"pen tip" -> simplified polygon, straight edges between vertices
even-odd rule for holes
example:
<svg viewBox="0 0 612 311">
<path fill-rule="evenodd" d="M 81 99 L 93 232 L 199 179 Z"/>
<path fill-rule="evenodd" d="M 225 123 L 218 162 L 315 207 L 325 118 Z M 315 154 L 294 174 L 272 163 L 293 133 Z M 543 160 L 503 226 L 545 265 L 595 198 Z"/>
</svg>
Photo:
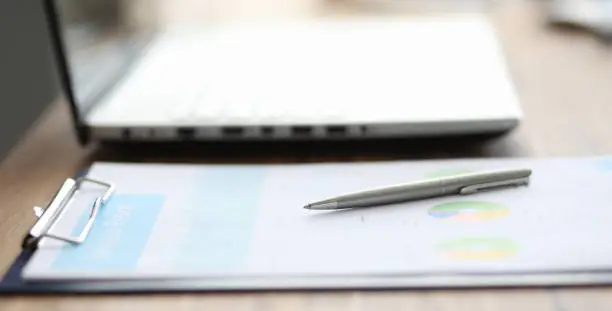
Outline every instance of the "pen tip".
<svg viewBox="0 0 612 311">
<path fill-rule="evenodd" d="M 309 204 L 303 207 L 306 209 L 313 210 L 330 210 L 337 209 L 339 204 L 335 201 L 319 201 L 321 202 L 317 202 Z"/>
</svg>

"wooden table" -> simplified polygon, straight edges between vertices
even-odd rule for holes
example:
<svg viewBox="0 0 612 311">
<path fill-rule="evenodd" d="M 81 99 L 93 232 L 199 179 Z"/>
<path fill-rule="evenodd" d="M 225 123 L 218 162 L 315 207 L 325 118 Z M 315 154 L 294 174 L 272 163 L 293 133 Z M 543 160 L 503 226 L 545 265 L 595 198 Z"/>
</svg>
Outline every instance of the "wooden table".
<svg viewBox="0 0 612 311">
<path fill-rule="evenodd" d="M 75 142 L 65 103 L 61 100 L 55 103 L 0 166 L 0 271 L 4 271 L 19 251 L 19 242 L 33 221 L 31 207 L 46 201 L 63 179 L 95 160 L 138 161 L 242 162 L 267 162 L 340 161 L 455 157 L 584 156 L 612 153 L 612 125 L 609 119 L 612 115 L 612 50 L 591 36 L 571 31 L 558 31 L 545 27 L 540 3 L 511 1 L 492 10 L 491 14 L 499 32 L 526 116 L 524 123 L 514 132 L 498 139 L 482 141 L 412 141 L 387 143 L 379 152 L 367 152 L 358 146 L 330 147 L 319 154 L 300 146 L 266 145 L 256 151 L 230 146 L 187 148 L 184 153 L 167 154 L 153 149 L 82 147 Z M 195 294 L 111 297 L 106 296 L 50 297 L 0 297 L 0 310 L 30 310 L 36 308 L 47 310 L 159 309 L 163 307 L 206 310 L 379 310 L 383 309 L 456 310 L 522 310 L 529 308 L 544 310 L 589 310 L 612 309 L 612 289 L 605 287 L 584 288 L 547 288 L 488 290 L 448 290 L 369 292 L 347 291 L 327 293 L 321 292 Z M 282 9 L 292 13 L 317 11 L 322 2 L 314 0 L 295 0 L 296 7 L 286 6 L 287 0 L 257 0 L 268 3 L 283 4 Z M 231 3 L 250 3 L 241 14 L 252 17 L 250 9 L 262 9 L 248 1 L 228 0 L 214 7 L 222 16 L 232 9 Z M 350 12 L 353 8 L 340 3 L 330 5 L 334 12 Z M 193 4 L 198 1 L 175 0 Z"/>
</svg>

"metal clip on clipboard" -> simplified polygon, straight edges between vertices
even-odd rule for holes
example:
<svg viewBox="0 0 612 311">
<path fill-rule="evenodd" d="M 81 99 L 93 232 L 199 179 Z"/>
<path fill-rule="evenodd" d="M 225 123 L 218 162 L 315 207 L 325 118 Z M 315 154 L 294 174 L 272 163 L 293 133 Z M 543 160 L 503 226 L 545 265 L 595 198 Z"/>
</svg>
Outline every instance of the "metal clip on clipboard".
<svg viewBox="0 0 612 311">
<path fill-rule="evenodd" d="M 107 203 L 113 193 L 115 188 L 113 184 L 98 180 L 89 178 L 84 178 L 74 179 L 68 178 L 63 184 L 45 209 L 38 207 L 34 207 L 34 212 L 38 219 L 32 227 L 23 241 L 22 246 L 25 249 L 35 249 L 42 238 L 49 238 L 73 244 L 79 244 L 85 241 L 95 221 L 100 209 Z M 51 233 L 51 229 L 63 213 L 66 206 L 78 189 L 86 182 L 96 184 L 106 188 L 104 195 L 95 199 L 90 212 L 89 218 L 84 228 L 78 236 L 64 236 Z"/>
</svg>

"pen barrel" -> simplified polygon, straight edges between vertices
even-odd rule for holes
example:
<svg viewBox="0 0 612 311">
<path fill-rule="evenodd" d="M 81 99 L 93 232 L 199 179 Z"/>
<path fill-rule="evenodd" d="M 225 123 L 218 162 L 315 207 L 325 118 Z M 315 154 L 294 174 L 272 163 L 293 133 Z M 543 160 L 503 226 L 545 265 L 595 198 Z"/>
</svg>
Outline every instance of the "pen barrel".
<svg viewBox="0 0 612 311">
<path fill-rule="evenodd" d="M 343 209 L 341 208 L 363 207 L 396 203 L 449 195 L 471 193 L 504 185 L 515 185 L 519 183 L 524 183 L 526 178 L 530 177 L 531 171 L 526 169 L 518 170 L 490 171 L 463 175 L 447 178 L 441 178 L 401 185 L 364 191 L 342 196 L 327 200 L 329 202 L 333 202 L 335 208 Z"/>
<path fill-rule="evenodd" d="M 427 184 L 417 186 L 413 186 L 406 190 L 404 187 L 392 187 L 388 189 L 381 190 L 377 190 L 375 194 L 369 191 L 343 197 L 338 200 L 338 208 L 359 207 L 365 207 L 378 205 L 389 204 L 435 197 L 449 194 L 457 191 L 456 187 L 452 187 L 451 185 L 444 185 L 438 184 L 438 187 L 433 187 Z"/>
</svg>

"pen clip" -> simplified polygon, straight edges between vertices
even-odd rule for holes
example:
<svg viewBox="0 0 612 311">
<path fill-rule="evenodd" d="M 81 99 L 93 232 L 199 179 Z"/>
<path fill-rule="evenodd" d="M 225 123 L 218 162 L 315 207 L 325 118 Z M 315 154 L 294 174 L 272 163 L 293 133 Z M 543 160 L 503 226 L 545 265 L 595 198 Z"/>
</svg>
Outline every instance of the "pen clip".
<svg viewBox="0 0 612 311">
<path fill-rule="evenodd" d="M 517 186 L 526 185 L 530 182 L 528 176 L 523 178 L 513 179 L 491 182 L 471 185 L 462 188 L 458 190 L 460 194 L 470 194 L 478 192 L 484 190 L 489 190 L 497 188 L 512 186 Z"/>
</svg>

